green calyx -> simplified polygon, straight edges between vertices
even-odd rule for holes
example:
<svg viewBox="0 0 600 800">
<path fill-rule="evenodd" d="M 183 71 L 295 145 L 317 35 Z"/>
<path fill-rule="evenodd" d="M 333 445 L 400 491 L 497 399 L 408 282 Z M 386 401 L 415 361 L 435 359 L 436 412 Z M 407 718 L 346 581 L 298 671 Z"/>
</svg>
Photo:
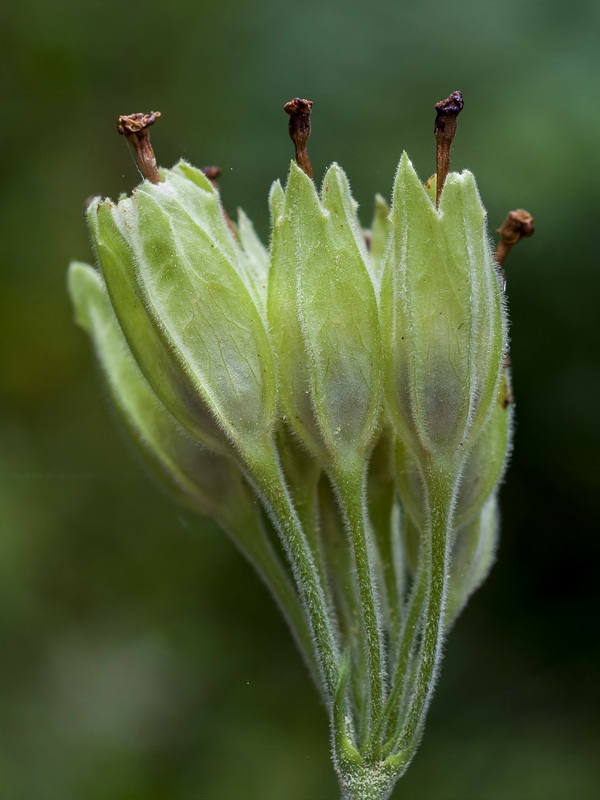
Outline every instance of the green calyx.
<svg viewBox="0 0 600 800">
<path fill-rule="evenodd" d="M 217 451 L 252 448 L 260 438 L 269 437 L 274 423 L 276 394 L 272 352 L 258 300 L 261 291 L 258 271 L 229 231 L 220 208 L 218 195 L 203 174 L 183 162 L 164 174 L 164 182 L 155 185 L 145 181 L 131 196 L 115 204 L 97 199 L 87 211 L 99 262 L 115 312 L 136 360 L 162 400 L 191 435 Z"/>
<path fill-rule="evenodd" d="M 92 201 L 87 214 L 99 269 L 77 263 L 70 266 L 69 287 L 79 323 L 89 333 L 124 427 L 151 472 L 177 501 L 217 521 L 251 560 L 281 608 L 327 706 L 332 728 L 333 756 L 344 798 L 383 800 L 416 752 L 439 669 L 444 636 L 492 564 L 498 531 L 497 491 L 511 441 L 510 377 L 505 369 L 506 323 L 502 294 L 485 229 L 485 214 L 471 173 L 449 173 L 437 208 L 435 181 L 423 187 L 405 154 L 396 174 L 391 207 L 378 195 L 370 231 L 362 230 L 346 174 L 334 163 L 327 172 L 320 188 L 293 162 L 285 186 L 274 182 L 269 197 L 272 230 L 270 247 L 264 246 L 243 210 L 234 227 L 224 211 L 218 191 L 203 173 L 184 162 L 160 173 L 160 183 L 143 182 L 128 199 Z"/>
<path fill-rule="evenodd" d="M 387 338 L 385 384 L 388 408 L 398 434 L 419 457 L 455 461 L 468 451 L 488 417 L 500 377 L 506 338 L 501 294 L 485 228 L 485 214 L 471 173 L 448 174 L 438 210 L 419 180 L 408 158 L 404 153 L 396 176 L 391 213 L 392 230 L 385 263 L 381 299 L 382 323 Z"/>
<path fill-rule="evenodd" d="M 381 390 L 381 350 L 377 302 L 364 238 L 356 217 L 356 208 L 346 176 L 336 164 L 327 171 L 319 197 L 313 182 L 293 163 L 288 181 L 273 228 L 268 314 L 278 364 L 280 400 L 292 428 L 309 449 L 327 466 L 332 460 L 364 458 L 378 421 Z"/>
</svg>

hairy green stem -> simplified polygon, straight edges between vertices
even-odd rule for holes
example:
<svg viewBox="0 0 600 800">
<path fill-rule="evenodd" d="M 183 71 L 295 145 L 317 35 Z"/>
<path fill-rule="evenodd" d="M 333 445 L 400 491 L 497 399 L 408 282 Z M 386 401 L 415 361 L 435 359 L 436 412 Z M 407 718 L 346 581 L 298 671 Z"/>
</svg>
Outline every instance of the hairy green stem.
<svg viewBox="0 0 600 800">
<path fill-rule="evenodd" d="M 339 471 L 333 474 L 333 484 L 338 498 L 348 534 L 348 539 L 357 580 L 368 669 L 368 697 L 364 699 L 368 707 L 368 726 L 365 732 L 365 741 L 374 744 L 370 739 L 370 732 L 376 724 L 382 711 L 385 675 L 385 656 L 380 614 L 380 604 L 375 577 L 374 552 L 374 544 L 371 537 L 366 502 L 366 466 L 362 466 Z"/>
<path fill-rule="evenodd" d="M 447 592 L 454 503 L 458 484 L 456 476 L 461 472 L 455 467 L 445 469 L 433 464 L 424 476 L 427 504 L 427 535 L 424 545 L 423 560 L 428 581 L 423 638 L 418 656 L 416 676 L 404 725 L 393 748 L 394 752 L 405 751 L 410 758 L 420 735 L 433 692 L 439 666 L 445 630 L 445 605 Z"/>
<path fill-rule="evenodd" d="M 378 576 L 383 602 L 384 621 L 387 629 L 391 664 L 396 656 L 401 630 L 402 600 L 405 589 L 405 568 L 398 522 L 398 512 L 394 458 L 394 438 L 391 432 L 383 431 L 369 461 L 367 487 L 369 516 L 375 541 L 377 546 L 378 564 Z"/>
<path fill-rule="evenodd" d="M 344 648 L 349 650 L 350 664 L 348 668 L 350 673 L 349 679 L 354 707 L 358 713 L 357 721 L 359 730 L 367 726 L 363 697 L 367 678 L 366 652 L 360 645 L 359 631 L 361 624 L 361 614 L 357 583 L 347 545 L 347 537 L 334 493 L 329 480 L 322 480 L 319 489 L 321 530 L 328 573 L 331 582 L 334 602 Z"/>
<path fill-rule="evenodd" d="M 380 761 L 358 762 L 347 761 L 338 771 L 342 790 L 341 800 L 388 800 L 397 777 L 395 766 L 387 762 Z"/>
<path fill-rule="evenodd" d="M 293 504 L 274 445 L 271 452 L 247 458 L 246 462 L 249 476 L 262 498 L 266 508 L 279 532 L 290 562 L 301 599 L 305 608 L 321 674 L 325 698 L 329 704 L 335 694 L 339 676 L 339 648 L 318 569 L 311 549 Z"/>
<path fill-rule="evenodd" d="M 417 638 L 420 628 L 429 580 L 428 566 L 422 560 L 414 580 L 410 599 L 402 630 L 398 654 L 391 691 L 388 696 L 381 724 L 376 734 L 395 738 L 397 726 L 404 698 L 408 689 L 410 664 L 415 650 Z"/>
<path fill-rule="evenodd" d="M 373 532 L 377 544 L 379 559 L 378 571 L 385 611 L 385 618 L 389 635 L 390 651 L 393 652 L 401 630 L 401 608 L 402 576 L 398 573 L 402 570 L 401 558 L 398 553 L 397 531 L 394 530 L 394 513 L 396 500 L 394 483 L 386 484 L 379 483 L 370 487 L 369 495 L 369 509 Z"/>
<path fill-rule="evenodd" d="M 331 620 L 335 627 L 336 640 L 340 640 L 340 632 L 335 615 L 335 607 L 331 584 L 327 570 L 321 527 L 319 500 L 319 486 L 322 473 L 319 465 L 287 429 L 279 429 L 277 440 L 282 466 L 295 509 L 313 555 L 328 606 Z"/>
</svg>

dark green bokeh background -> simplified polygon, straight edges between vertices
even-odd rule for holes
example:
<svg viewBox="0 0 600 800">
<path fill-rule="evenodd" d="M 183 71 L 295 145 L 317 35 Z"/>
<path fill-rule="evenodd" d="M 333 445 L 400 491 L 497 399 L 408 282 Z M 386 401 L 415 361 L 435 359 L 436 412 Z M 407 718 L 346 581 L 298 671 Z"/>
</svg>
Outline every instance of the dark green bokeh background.
<svg viewBox="0 0 600 800">
<path fill-rule="evenodd" d="M 337 790 L 329 761 L 325 715 L 269 597 L 229 542 L 214 526 L 176 509 L 145 477 L 120 434 L 85 337 L 73 324 L 64 281 L 68 260 L 91 258 L 81 207 L 87 195 L 127 192 L 139 179 L 125 144 L 114 132 L 117 114 L 156 108 L 164 113 L 152 136 L 162 165 L 182 157 L 223 167 L 222 190 L 228 208 L 242 205 L 267 237 L 266 194 L 272 178 L 285 176 L 291 150 L 282 104 L 296 94 L 315 100 L 311 151 L 317 176 L 334 159 L 346 168 L 368 224 L 374 191 L 389 193 L 399 152 L 406 147 L 424 179 L 433 171 L 433 103 L 459 87 L 467 100 L 454 150 L 454 166 L 475 171 L 493 229 L 509 209 L 523 205 L 535 215 L 539 232 L 515 251 L 507 263 L 518 418 L 514 458 L 502 496 L 503 530 L 497 565 L 452 634 L 421 751 L 393 797 L 417 800 L 593 800 L 600 793 L 598 526 L 600 373 L 598 353 L 598 111 L 600 7 L 597 2 L 384 0 L 319 2 L 125 2 L 27 1 L 0 10 L 2 93 L 0 141 L 1 366 L 0 477 L 0 798 L 8 800 L 334 800 Z"/>
</svg>

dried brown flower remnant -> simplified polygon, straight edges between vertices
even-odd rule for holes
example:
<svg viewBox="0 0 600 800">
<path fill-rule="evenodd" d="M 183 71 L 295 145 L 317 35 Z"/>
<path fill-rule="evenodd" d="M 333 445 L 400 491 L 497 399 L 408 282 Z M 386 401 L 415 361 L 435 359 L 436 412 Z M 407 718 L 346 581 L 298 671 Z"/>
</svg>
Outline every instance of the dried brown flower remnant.
<svg viewBox="0 0 600 800">
<path fill-rule="evenodd" d="M 495 259 L 498 264 L 502 265 L 507 257 L 513 245 L 517 243 L 520 239 L 532 236 L 535 231 L 535 224 L 534 219 L 530 213 L 523 209 L 517 209 L 510 212 L 507 216 L 501 227 L 496 231 L 501 237 L 495 252 Z"/>
<path fill-rule="evenodd" d="M 313 169 L 307 151 L 307 142 L 311 132 L 311 127 L 310 116 L 313 103 L 314 102 L 296 97 L 284 105 L 284 111 L 290 115 L 289 126 L 289 130 L 290 136 L 295 146 L 295 155 L 298 166 L 312 179 L 313 177 Z"/>
<path fill-rule="evenodd" d="M 434 126 L 434 134 L 436 138 L 436 172 L 437 176 L 436 199 L 436 206 L 439 205 L 439 201 L 446 178 L 450 168 L 450 155 L 451 145 L 457 130 L 457 117 L 464 107 L 463 97 L 460 91 L 455 91 L 446 99 L 438 102 L 435 106 L 437 114 Z"/>
<path fill-rule="evenodd" d="M 218 189 L 218 180 L 222 173 L 221 167 L 214 166 L 206 166 L 201 168 L 201 170 L 206 177 L 211 183 L 213 187 Z"/>
<path fill-rule="evenodd" d="M 221 168 L 215 165 L 201 167 L 202 172 L 210 182 L 215 189 L 220 192 L 218 180 L 222 173 Z M 221 209 L 226 222 L 232 233 L 237 237 L 238 233 L 237 228 L 235 224 L 222 204 L 221 205 Z"/>
<path fill-rule="evenodd" d="M 152 183 L 157 184 L 161 182 L 154 153 L 150 141 L 148 128 L 161 116 L 160 112 L 151 112 L 150 114 L 136 113 L 129 115 L 120 116 L 118 120 L 118 132 L 124 136 L 134 146 L 136 162 L 144 177 Z"/>
</svg>

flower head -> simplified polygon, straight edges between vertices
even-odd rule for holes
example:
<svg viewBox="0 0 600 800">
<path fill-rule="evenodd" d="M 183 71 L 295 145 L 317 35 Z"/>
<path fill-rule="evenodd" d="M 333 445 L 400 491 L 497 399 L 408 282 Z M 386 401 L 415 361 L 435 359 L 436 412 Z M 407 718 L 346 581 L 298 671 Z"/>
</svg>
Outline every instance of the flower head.
<svg viewBox="0 0 600 800">
<path fill-rule="evenodd" d="M 511 414 L 505 303 L 497 266 L 517 239 L 531 234 L 534 223 L 526 212 L 513 212 L 501 230 L 501 250 L 492 256 L 482 203 L 472 174 L 449 172 L 450 147 L 464 99 L 457 91 L 436 106 L 436 177 L 423 186 L 406 154 L 400 159 L 390 206 L 378 195 L 371 230 L 363 231 L 345 172 L 333 163 L 317 190 L 307 149 L 312 102 L 297 97 L 285 105 L 296 156 L 284 187 L 275 181 L 269 195 L 272 232 L 270 248 L 264 246 L 243 211 L 234 225 L 223 207 L 217 183 L 218 167 L 195 168 L 182 160 L 170 170 L 158 170 L 147 131 L 160 113 L 120 116 L 118 129 L 133 145 L 144 180 L 128 198 L 93 200 L 86 211 L 99 269 L 73 263 L 68 280 L 79 323 L 89 332 L 123 423 L 152 472 L 179 501 L 217 520 L 254 564 L 281 607 L 327 705 L 331 722 L 334 759 L 345 798 L 384 798 L 407 767 L 417 746 L 436 679 L 445 633 L 491 566 L 498 529 L 497 492 L 510 442 Z"/>
</svg>

